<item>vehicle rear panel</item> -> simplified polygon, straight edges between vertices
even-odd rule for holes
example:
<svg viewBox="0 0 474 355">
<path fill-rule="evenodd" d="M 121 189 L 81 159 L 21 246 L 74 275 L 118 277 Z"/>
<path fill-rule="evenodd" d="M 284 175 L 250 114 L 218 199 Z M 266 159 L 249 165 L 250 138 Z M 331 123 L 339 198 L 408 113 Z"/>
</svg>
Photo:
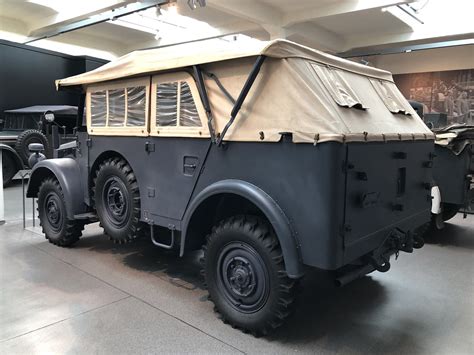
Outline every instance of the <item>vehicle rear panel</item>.
<svg viewBox="0 0 474 355">
<path fill-rule="evenodd" d="M 344 261 L 348 262 L 373 249 L 380 245 L 393 229 L 397 228 L 404 232 L 411 230 L 424 223 L 429 221 L 431 201 L 430 194 L 430 186 L 433 161 L 433 141 L 414 141 L 413 142 L 361 143 L 348 144 L 346 169 L 346 196 L 344 238 Z"/>
</svg>

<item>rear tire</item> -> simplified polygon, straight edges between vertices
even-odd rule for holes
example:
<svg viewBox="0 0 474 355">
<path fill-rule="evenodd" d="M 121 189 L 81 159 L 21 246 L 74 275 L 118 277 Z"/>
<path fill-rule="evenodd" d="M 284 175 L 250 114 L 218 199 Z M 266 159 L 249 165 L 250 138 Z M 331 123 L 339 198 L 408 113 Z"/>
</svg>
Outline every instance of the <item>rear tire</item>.
<svg viewBox="0 0 474 355">
<path fill-rule="evenodd" d="M 442 217 L 443 221 L 447 221 L 451 219 L 456 216 L 456 215 L 460 209 L 459 206 L 455 205 L 451 205 L 443 204 Z"/>
<path fill-rule="evenodd" d="M 96 177 L 94 181 L 93 195 L 94 195 L 96 209 L 101 225 L 111 240 L 120 244 L 134 240 L 141 231 L 141 225 L 139 221 L 140 215 L 140 197 L 139 190 L 136 178 L 130 166 L 125 160 L 118 158 L 111 158 L 104 161 L 100 166 Z"/>
<path fill-rule="evenodd" d="M 50 243 L 63 247 L 71 246 L 78 241 L 82 233 L 84 226 L 82 223 L 67 218 L 66 209 L 66 202 L 60 185 L 56 179 L 49 178 L 43 181 L 39 189 L 38 198 L 38 209 L 41 227 L 46 238 Z"/>
<path fill-rule="evenodd" d="M 289 278 L 286 273 L 281 249 L 277 238 L 268 222 L 263 219 L 252 216 L 238 216 L 223 220 L 215 227 L 207 238 L 207 244 L 204 248 L 203 271 L 210 296 L 217 310 L 221 314 L 223 321 L 246 332 L 250 332 L 256 336 L 265 335 L 279 327 L 291 313 L 295 298 L 295 290 L 297 281 Z"/>
<path fill-rule="evenodd" d="M 28 160 L 31 153 L 28 148 L 29 144 L 34 143 L 39 143 L 43 144 L 44 149 L 44 153 L 48 158 L 49 152 L 49 143 L 46 136 L 40 131 L 32 129 L 23 132 L 19 135 L 15 144 L 15 149 L 23 161 L 25 165 L 28 165 Z"/>
</svg>

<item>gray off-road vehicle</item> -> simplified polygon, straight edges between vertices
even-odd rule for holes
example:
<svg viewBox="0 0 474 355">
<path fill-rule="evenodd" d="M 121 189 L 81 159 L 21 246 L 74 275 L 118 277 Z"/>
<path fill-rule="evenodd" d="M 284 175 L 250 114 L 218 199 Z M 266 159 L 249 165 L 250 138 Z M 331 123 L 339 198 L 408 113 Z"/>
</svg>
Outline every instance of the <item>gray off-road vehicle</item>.
<svg viewBox="0 0 474 355">
<path fill-rule="evenodd" d="M 295 286 L 308 267 L 337 271 L 337 282 L 341 285 L 376 270 L 384 272 L 390 268 L 390 257 L 402 251 L 411 252 L 424 244 L 412 231 L 430 220 L 433 143 L 434 137 L 395 86 L 390 73 L 343 60 L 288 41 L 279 40 L 245 47 L 212 49 L 204 42 L 134 52 L 91 72 L 56 81 L 58 88 L 82 92 L 79 118 L 85 105 L 87 125 L 78 131 L 74 158 L 51 159 L 38 163 L 33 170 L 27 194 L 38 199 L 39 215 L 46 239 L 60 246 L 69 246 L 77 242 L 85 224 L 99 220 L 107 235 L 119 244 L 147 234 L 158 247 L 179 249 L 179 254 L 203 248 L 203 270 L 210 297 L 226 322 L 255 334 L 265 334 L 282 324 L 291 311 L 295 297 Z"/>
<path fill-rule="evenodd" d="M 3 117 L 0 123 L 0 150 L 3 155 L 3 160 L 2 169 L 4 186 L 8 184 L 17 172 L 19 170 L 28 166 L 28 160 L 30 153 L 28 146 L 33 143 L 39 143 L 43 145 L 47 158 L 52 157 L 52 149 L 58 145 L 75 139 L 74 129 L 76 125 L 77 111 L 77 107 L 73 106 L 57 105 L 38 105 L 17 109 L 7 110 L 3 112 Z"/>
</svg>

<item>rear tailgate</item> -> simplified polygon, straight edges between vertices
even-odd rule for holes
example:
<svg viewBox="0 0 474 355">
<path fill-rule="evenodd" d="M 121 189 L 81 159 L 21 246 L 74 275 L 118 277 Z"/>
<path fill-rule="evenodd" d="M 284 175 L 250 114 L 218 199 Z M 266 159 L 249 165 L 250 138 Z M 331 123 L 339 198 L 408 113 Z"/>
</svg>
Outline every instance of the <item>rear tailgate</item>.
<svg viewBox="0 0 474 355">
<path fill-rule="evenodd" d="M 395 227 L 405 232 L 429 221 L 431 202 L 429 186 L 432 180 L 432 162 L 434 145 L 432 141 L 405 141 L 403 142 L 386 142 L 358 143 L 348 144 L 346 168 L 346 198 L 344 232 L 344 260 L 348 262 L 380 246 Z"/>
</svg>

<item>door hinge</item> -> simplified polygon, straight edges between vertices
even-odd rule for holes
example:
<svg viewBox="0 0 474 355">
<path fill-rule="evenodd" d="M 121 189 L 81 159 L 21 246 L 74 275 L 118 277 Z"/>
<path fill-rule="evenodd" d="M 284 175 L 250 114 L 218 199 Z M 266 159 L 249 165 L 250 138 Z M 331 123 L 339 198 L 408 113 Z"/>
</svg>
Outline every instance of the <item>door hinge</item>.
<svg viewBox="0 0 474 355">
<path fill-rule="evenodd" d="M 92 145 L 92 140 L 93 139 L 89 138 L 86 140 L 86 143 L 87 147 L 91 147 Z"/>
<path fill-rule="evenodd" d="M 146 142 L 145 145 L 145 150 L 147 153 L 154 152 L 155 150 L 155 144 L 150 142 Z"/>
</svg>

